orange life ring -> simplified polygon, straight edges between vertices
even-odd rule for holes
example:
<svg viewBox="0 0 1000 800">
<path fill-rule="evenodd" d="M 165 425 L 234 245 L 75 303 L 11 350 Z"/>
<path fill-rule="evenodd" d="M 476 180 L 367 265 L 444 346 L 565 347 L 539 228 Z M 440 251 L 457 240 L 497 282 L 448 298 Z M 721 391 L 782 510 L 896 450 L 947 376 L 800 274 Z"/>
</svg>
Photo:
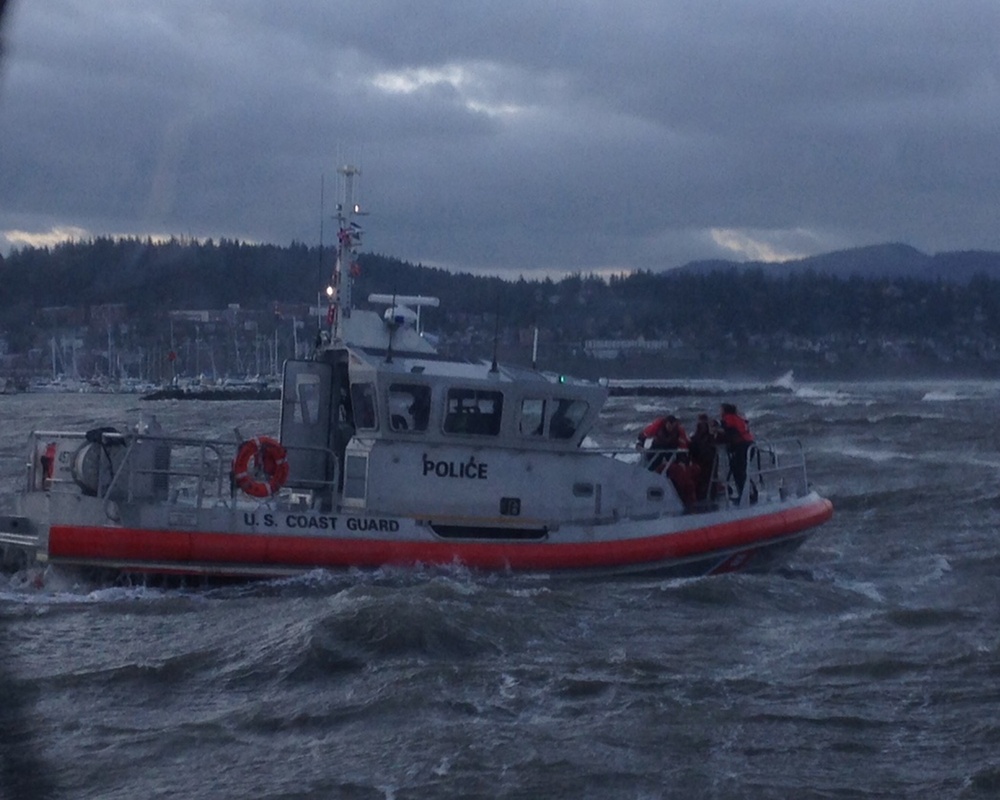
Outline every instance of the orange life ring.
<svg viewBox="0 0 1000 800">
<path fill-rule="evenodd" d="M 261 498 L 272 496 L 283 486 L 289 475 L 289 467 L 286 450 L 277 440 L 266 436 L 259 436 L 245 441 L 240 445 L 233 463 L 233 475 L 235 483 L 242 491 L 251 496 Z"/>
</svg>

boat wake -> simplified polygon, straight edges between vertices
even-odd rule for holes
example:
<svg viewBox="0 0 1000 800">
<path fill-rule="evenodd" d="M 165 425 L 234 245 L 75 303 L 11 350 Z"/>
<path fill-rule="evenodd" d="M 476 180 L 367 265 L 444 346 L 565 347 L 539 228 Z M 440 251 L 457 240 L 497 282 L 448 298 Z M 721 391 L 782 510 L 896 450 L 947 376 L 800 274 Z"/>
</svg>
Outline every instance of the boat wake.
<svg viewBox="0 0 1000 800">
<path fill-rule="evenodd" d="M 46 567 L 31 566 L 0 575 L 0 600 L 23 605 L 42 605 L 46 606 L 145 602 L 179 597 L 183 594 L 191 594 L 189 589 L 174 589 L 137 583 L 124 582 L 121 576 L 108 573 L 106 578 L 88 576 L 70 567 L 60 567 L 51 565 Z"/>
</svg>

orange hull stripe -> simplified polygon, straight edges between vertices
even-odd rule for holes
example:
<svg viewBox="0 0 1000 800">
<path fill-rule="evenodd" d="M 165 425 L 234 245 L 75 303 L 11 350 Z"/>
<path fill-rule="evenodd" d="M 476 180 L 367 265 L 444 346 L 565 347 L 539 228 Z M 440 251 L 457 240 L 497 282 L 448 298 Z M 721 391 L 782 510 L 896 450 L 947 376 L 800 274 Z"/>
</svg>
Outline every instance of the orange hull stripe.
<svg viewBox="0 0 1000 800">
<path fill-rule="evenodd" d="M 832 517 L 832 503 L 822 498 L 812 504 L 754 518 L 728 522 L 701 529 L 619 541 L 559 543 L 408 541 L 386 539 L 283 536 L 257 534 L 133 529 L 113 527 L 53 525 L 49 533 L 49 558 L 95 562 L 132 563 L 227 564 L 308 567 L 375 567 L 383 565 L 460 563 L 473 568 L 500 569 L 564 569 L 610 567 L 683 559 L 757 544 L 798 533 L 821 524 Z"/>
</svg>

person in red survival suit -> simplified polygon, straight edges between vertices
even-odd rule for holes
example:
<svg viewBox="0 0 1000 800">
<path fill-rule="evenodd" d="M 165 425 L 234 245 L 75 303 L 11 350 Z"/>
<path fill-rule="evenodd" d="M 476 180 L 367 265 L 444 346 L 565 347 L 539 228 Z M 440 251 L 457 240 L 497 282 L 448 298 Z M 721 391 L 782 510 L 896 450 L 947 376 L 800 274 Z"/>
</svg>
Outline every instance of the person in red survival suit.
<svg viewBox="0 0 1000 800">
<path fill-rule="evenodd" d="M 689 442 L 688 436 L 674 415 L 666 415 L 655 420 L 644 428 L 638 437 L 637 448 L 646 449 L 648 441 L 652 453 L 648 464 L 649 469 L 659 472 L 665 471 L 677 490 L 679 496 L 686 507 L 690 508 L 696 501 L 695 477 L 692 473 L 687 453 Z"/>
<path fill-rule="evenodd" d="M 719 422 L 721 430 L 720 441 L 726 445 L 729 457 L 730 470 L 737 489 L 737 500 L 741 498 L 747 475 L 747 460 L 749 448 L 754 442 L 747 420 L 739 413 L 736 406 L 730 403 L 722 403 L 720 408 L 721 414 Z"/>
</svg>

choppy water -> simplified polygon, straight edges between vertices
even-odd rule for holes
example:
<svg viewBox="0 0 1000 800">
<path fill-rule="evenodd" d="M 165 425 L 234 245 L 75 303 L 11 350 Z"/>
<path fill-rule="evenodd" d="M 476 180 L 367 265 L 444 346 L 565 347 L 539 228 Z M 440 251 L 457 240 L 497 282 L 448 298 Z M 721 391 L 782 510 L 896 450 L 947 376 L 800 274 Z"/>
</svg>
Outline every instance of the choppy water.
<svg viewBox="0 0 1000 800">
<path fill-rule="evenodd" d="M 812 482 L 835 502 L 836 514 L 779 574 L 672 581 L 569 581 L 445 572 L 312 573 L 299 579 L 219 587 L 164 588 L 87 585 L 70 573 L 49 573 L 40 587 L 30 574 L 0 575 L 0 797 L 422 798 L 707 798 L 874 797 L 983 798 L 1000 796 L 1000 483 L 1000 430 L 997 382 L 795 385 L 793 392 L 703 386 L 704 395 L 612 400 L 596 438 L 603 444 L 628 442 L 648 418 L 668 407 L 687 420 L 729 398 L 741 404 L 760 437 L 799 436 L 807 443 Z M 34 396 L 0 397 L 0 509 L 21 477 L 25 437 L 30 428 L 80 428 L 107 421 L 134 422 L 140 408 L 154 411 L 168 429 L 220 435 L 275 432 L 277 403 L 141 403 L 125 396 Z"/>
</svg>

